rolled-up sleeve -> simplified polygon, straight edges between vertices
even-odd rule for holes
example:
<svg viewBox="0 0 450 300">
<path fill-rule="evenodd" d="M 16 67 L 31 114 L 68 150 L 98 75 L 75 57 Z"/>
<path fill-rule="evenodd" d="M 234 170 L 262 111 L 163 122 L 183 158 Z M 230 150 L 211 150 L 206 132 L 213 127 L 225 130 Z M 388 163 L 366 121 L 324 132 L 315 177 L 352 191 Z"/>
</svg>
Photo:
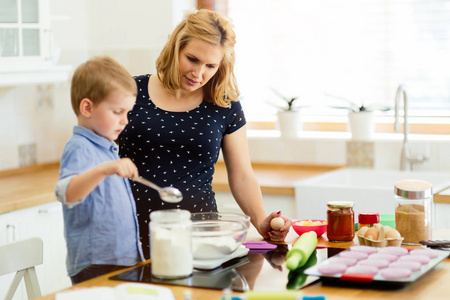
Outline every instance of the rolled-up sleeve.
<svg viewBox="0 0 450 300">
<path fill-rule="evenodd" d="M 58 180 L 55 186 L 55 193 L 58 201 L 60 202 L 66 207 L 70 209 L 81 203 L 84 199 L 78 200 L 80 201 L 71 202 L 67 202 L 66 196 L 66 192 L 69 184 L 71 180 L 75 175 L 71 176 L 69 176 Z"/>
</svg>

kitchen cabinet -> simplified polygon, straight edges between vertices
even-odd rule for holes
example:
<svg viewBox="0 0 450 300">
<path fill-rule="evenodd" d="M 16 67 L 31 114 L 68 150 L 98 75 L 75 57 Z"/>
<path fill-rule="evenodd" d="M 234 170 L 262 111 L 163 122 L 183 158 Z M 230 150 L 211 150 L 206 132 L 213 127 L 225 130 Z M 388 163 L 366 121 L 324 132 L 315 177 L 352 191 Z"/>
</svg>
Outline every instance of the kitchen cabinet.
<svg viewBox="0 0 450 300">
<path fill-rule="evenodd" d="M 449 188 L 434 195 L 434 228 L 450 228 L 450 217 L 449 219 L 450 211 L 450 188 Z"/>
<path fill-rule="evenodd" d="M 44 263 L 36 268 L 36 270 L 42 295 L 48 294 L 71 285 L 70 279 L 67 275 L 65 263 L 66 253 L 66 247 L 63 232 L 64 229 L 61 204 L 56 202 L 40 205 L 3 214 L 0 214 L 0 243 L 2 244 L 34 236 L 40 237 L 43 241 L 44 245 Z M 13 273 L 0 277 L 0 299 L 3 299 L 14 275 Z M 22 281 L 13 299 L 16 300 L 27 299 L 27 296 L 24 283 Z"/>
<path fill-rule="evenodd" d="M 435 203 L 434 205 L 435 209 L 434 222 L 434 227 L 437 228 L 450 228 L 450 217 L 449 219 L 450 213 L 450 204 L 444 203 Z"/>
</svg>

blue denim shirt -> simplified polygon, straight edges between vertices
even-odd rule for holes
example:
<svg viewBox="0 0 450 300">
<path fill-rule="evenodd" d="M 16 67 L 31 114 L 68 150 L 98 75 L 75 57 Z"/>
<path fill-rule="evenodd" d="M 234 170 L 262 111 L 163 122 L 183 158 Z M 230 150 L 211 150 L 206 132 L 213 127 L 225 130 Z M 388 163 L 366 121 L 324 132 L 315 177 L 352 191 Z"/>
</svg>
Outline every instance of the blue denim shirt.
<svg viewBox="0 0 450 300">
<path fill-rule="evenodd" d="M 81 126 L 74 126 L 73 135 L 65 145 L 61 159 L 59 179 L 55 187 L 56 198 L 63 204 L 63 210 L 66 240 L 68 253 L 66 262 L 69 276 L 75 275 L 88 266 L 94 264 L 101 264 L 130 266 L 144 260 L 139 238 L 139 230 L 135 203 L 128 179 L 115 175 L 105 177 L 93 191 L 83 199 L 77 202 L 67 203 L 66 198 L 66 190 L 71 179 L 76 175 L 84 172 L 102 163 L 119 159 L 117 144 L 108 140 Z"/>
</svg>

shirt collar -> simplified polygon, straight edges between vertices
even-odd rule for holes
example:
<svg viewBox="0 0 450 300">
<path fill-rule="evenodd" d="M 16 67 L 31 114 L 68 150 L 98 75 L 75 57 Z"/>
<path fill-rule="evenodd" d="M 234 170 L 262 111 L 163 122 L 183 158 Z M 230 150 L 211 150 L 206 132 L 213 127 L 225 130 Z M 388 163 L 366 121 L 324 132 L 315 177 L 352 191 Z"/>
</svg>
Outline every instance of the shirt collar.
<svg viewBox="0 0 450 300">
<path fill-rule="evenodd" d="M 74 126 L 73 133 L 76 134 L 80 135 L 86 138 L 92 142 L 102 147 L 112 151 L 116 153 L 118 153 L 118 145 L 113 141 L 111 141 L 105 138 L 100 136 L 92 131 L 82 126 Z"/>
</svg>

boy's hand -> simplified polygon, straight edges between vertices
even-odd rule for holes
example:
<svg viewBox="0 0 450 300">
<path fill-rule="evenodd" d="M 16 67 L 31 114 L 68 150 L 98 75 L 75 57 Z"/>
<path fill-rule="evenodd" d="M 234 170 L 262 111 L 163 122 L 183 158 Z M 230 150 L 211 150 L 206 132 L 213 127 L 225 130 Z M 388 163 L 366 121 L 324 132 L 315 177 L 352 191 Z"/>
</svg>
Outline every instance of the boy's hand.
<svg viewBox="0 0 450 300">
<path fill-rule="evenodd" d="M 127 178 L 135 179 L 139 176 L 137 168 L 130 158 L 121 158 L 120 160 L 109 162 L 103 164 L 104 166 L 106 175 L 111 175 L 116 174 L 122 177 Z"/>
</svg>

